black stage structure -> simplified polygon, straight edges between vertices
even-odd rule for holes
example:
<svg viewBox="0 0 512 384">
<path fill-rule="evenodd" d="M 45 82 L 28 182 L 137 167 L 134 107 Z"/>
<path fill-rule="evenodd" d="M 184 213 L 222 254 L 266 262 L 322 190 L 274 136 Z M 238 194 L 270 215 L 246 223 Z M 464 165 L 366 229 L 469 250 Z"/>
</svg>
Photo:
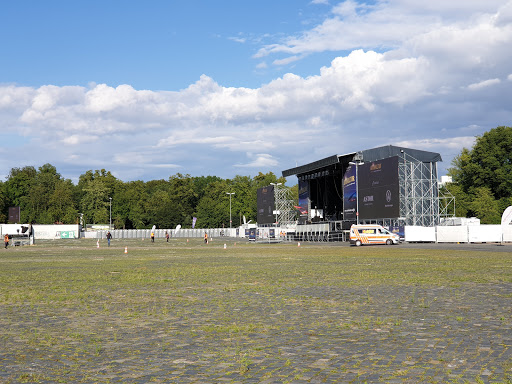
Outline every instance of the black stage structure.
<svg viewBox="0 0 512 384">
<path fill-rule="evenodd" d="M 285 177 L 297 175 L 299 187 L 298 226 L 319 223 L 330 223 L 333 230 L 347 230 L 354 223 L 375 223 L 390 227 L 407 225 L 434 226 L 439 223 L 439 194 L 437 176 L 437 162 L 442 161 L 440 154 L 421 150 L 390 145 L 341 155 L 335 155 L 307 164 L 286 170 L 281 173 Z"/>
</svg>

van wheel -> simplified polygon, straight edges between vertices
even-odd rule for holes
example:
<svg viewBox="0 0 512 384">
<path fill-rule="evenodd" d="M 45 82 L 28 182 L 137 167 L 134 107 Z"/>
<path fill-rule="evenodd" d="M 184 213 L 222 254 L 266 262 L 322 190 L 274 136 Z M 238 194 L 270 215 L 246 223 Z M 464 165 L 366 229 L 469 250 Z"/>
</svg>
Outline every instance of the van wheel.
<svg viewBox="0 0 512 384">
<path fill-rule="evenodd" d="M 360 240 L 356 240 L 355 245 L 356 246 L 358 247 L 362 245 L 362 242 Z"/>
<path fill-rule="evenodd" d="M 387 239 L 386 242 L 387 245 L 392 245 L 393 243 L 394 242 L 390 239 Z"/>
</svg>

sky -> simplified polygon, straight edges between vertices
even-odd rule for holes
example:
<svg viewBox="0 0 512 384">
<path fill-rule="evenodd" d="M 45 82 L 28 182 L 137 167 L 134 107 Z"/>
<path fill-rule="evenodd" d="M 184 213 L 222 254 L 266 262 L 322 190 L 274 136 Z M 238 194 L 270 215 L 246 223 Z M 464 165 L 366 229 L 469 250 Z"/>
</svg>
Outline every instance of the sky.
<svg viewBox="0 0 512 384">
<path fill-rule="evenodd" d="M 52 164 L 62 176 L 75 182 L 87 171 L 105 169 L 122 181 L 167 179 L 176 174 L 230 178 L 272 172 L 279 176 L 285 170 L 328 157 L 386 145 L 394 145 L 440 153 L 439 177 L 443 175 L 463 148 L 471 148 L 477 137 L 495 127 L 512 124 L 512 1 L 502 0 L 387 0 L 360 1 L 352 0 L 149 0 L 87 0 L 20 0 L 0 3 L 0 180 L 6 180 L 12 168 Z M 286 183 L 297 183 L 294 175 Z"/>
</svg>

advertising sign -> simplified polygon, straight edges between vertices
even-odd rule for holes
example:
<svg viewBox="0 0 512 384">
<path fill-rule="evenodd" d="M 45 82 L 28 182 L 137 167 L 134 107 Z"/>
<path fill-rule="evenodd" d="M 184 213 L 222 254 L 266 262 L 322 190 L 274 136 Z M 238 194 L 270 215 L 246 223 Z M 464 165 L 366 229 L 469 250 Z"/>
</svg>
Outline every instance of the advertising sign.
<svg viewBox="0 0 512 384">
<path fill-rule="evenodd" d="M 358 173 L 359 203 L 359 211 L 361 219 L 369 219 L 394 218 L 399 217 L 399 191 L 398 168 L 398 156 L 389 158 L 373 162 L 365 163 L 359 166 Z"/>
<path fill-rule="evenodd" d="M 347 169 L 344 175 L 343 180 L 343 214 L 344 220 L 351 220 L 355 221 L 356 219 L 357 200 L 356 167 L 355 165 L 350 165 Z"/>
</svg>

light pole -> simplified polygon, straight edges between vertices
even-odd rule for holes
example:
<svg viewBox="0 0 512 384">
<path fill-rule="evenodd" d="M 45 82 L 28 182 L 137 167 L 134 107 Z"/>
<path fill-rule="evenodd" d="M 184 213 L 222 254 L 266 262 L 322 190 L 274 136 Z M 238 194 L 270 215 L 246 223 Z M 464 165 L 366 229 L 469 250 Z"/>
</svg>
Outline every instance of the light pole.
<svg viewBox="0 0 512 384">
<path fill-rule="evenodd" d="M 231 202 L 232 195 L 236 194 L 233 192 L 231 193 L 225 193 L 229 195 L 230 199 L 230 229 L 232 226 L 232 217 Z"/>
<path fill-rule="evenodd" d="M 276 188 L 280 185 L 282 185 L 282 183 L 269 183 L 274 186 L 274 195 L 275 213 L 275 221 L 276 227 L 278 224 L 278 211 L 277 206 L 278 188 Z"/>
<path fill-rule="evenodd" d="M 111 209 L 112 205 L 112 197 L 109 197 L 110 206 L 109 209 L 110 212 L 109 217 L 109 231 L 111 231 L 111 225 L 112 213 Z"/>
</svg>

